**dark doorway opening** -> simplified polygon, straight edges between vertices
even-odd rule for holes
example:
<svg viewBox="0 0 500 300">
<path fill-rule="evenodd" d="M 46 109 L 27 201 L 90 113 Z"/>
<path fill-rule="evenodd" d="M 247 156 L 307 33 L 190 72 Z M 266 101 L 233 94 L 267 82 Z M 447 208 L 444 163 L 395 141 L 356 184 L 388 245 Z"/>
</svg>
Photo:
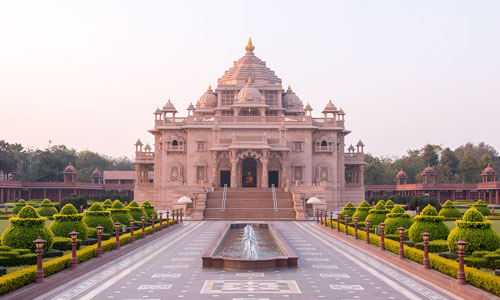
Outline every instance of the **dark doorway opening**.
<svg viewBox="0 0 500 300">
<path fill-rule="evenodd" d="M 273 183 L 275 187 L 279 187 L 279 171 L 268 171 L 268 187 L 272 187 Z"/>
<path fill-rule="evenodd" d="M 257 185 L 257 162 L 252 158 L 246 158 L 242 163 L 242 186 L 245 187 L 256 187 Z"/>
<path fill-rule="evenodd" d="M 224 187 L 225 184 L 227 184 L 227 187 L 230 187 L 230 183 L 231 171 L 220 171 L 220 186 L 223 187 Z"/>
</svg>

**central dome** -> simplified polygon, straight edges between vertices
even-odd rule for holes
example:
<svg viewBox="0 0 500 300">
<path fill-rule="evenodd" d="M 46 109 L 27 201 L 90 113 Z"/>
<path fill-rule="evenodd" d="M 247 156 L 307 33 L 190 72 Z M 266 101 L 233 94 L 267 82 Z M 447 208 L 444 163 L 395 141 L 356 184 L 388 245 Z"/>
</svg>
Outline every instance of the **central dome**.
<svg viewBox="0 0 500 300">
<path fill-rule="evenodd" d="M 244 87 L 240 90 L 237 96 L 238 100 L 238 103 L 257 103 L 261 101 L 262 99 L 262 95 L 259 89 L 255 88 L 250 78 L 249 78 L 247 82 Z"/>
</svg>

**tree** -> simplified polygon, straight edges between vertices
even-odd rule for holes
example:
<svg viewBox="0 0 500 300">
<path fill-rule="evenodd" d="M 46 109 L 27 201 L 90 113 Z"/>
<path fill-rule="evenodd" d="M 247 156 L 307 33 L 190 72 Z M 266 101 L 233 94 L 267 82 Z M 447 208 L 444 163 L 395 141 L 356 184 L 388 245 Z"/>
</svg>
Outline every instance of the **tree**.
<svg viewBox="0 0 500 300">
<path fill-rule="evenodd" d="M 465 183 L 474 183 L 478 181 L 480 176 L 480 168 L 477 160 L 470 151 L 466 151 L 468 152 L 465 152 L 463 157 L 460 161 L 459 166 L 460 172 L 462 173 L 462 177 Z"/>
<path fill-rule="evenodd" d="M 479 161 L 479 164 L 480 168 L 485 168 L 492 163 L 492 156 L 490 154 L 486 153 L 482 155 Z"/>
<path fill-rule="evenodd" d="M 458 172 L 458 168 L 459 160 L 453 151 L 448 147 L 441 152 L 441 156 L 440 163 L 443 165 L 448 167 L 452 173 L 454 173 Z"/>
<path fill-rule="evenodd" d="M 438 163 L 439 156 L 436 150 L 442 148 L 439 146 L 427 144 L 424 148 L 423 151 L 423 156 L 424 164 L 432 166 L 436 166 Z"/>
</svg>

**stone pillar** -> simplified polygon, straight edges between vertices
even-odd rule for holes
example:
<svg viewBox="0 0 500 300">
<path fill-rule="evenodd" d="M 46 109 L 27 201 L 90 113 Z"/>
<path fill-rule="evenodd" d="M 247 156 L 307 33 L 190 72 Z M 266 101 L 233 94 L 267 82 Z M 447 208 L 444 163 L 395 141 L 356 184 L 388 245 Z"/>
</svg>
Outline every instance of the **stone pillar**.
<svg viewBox="0 0 500 300">
<path fill-rule="evenodd" d="M 287 159 L 287 153 L 285 152 L 281 152 L 282 157 L 281 164 L 281 171 L 282 175 L 281 186 L 284 187 L 288 188 L 287 183 L 287 162 L 286 157 Z"/>
<path fill-rule="evenodd" d="M 60 202 L 62 198 L 62 189 L 59 189 L 58 196 L 58 202 Z"/>
<path fill-rule="evenodd" d="M 268 155 L 269 154 L 268 150 L 262 150 L 262 167 L 261 186 L 263 188 L 267 188 L 268 186 L 268 164 L 269 160 Z"/>
<path fill-rule="evenodd" d="M 500 191 L 498 190 L 496 190 L 495 193 L 495 204 L 498 204 L 496 205 L 500 204 L 499 193 Z M 3 195 L 2 198 L 3 200 Z"/>
<path fill-rule="evenodd" d="M 212 160 L 213 164 L 212 173 L 212 177 L 211 181 L 213 186 L 215 187 L 219 186 L 217 184 L 217 168 L 218 170 L 217 161 L 217 153 L 218 152 L 214 151 L 212 153 Z"/>
<path fill-rule="evenodd" d="M 237 176 L 236 172 L 237 168 L 237 163 L 236 150 L 231 150 L 230 153 L 231 171 L 231 187 L 235 188 L 235 187 L 239 186 L 237 184 Z"/>
<path fill-rule="evenodd" d="M 4 189 L 0 189 L 0 202 L 3 203 L 4 203 Z M 498 191 L 497 193 L 497 200 L 498 198 Z"/>
</svg>

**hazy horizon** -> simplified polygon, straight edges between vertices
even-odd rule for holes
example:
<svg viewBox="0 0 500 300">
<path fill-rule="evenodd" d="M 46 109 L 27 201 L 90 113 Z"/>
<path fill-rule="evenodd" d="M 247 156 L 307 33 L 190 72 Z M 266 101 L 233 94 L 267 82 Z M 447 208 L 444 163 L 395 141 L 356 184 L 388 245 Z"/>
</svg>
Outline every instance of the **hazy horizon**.
<svg viewBox="0 0 500 300">
<path fill-rule="evenodd" d="M 420 1 L 415 3 L 395 1 L 311 1 L 306 3 L 289 1 L 221 1 L 213 2 L 199 1 L 167 2 L 99 1 L 72 2 L 60 1 L 17 1 L 0 3 L 0 106 L 0 139 L 44 149 L 50 141 L 80 150 L 87 149 L 114 157 L 121 156 L 133 157 L 137 138 L 152 144 L 153 137 L 146 131 L 154 127 L 154 111 L 170 98 L 182 117 L 191 101 L 194 105 L 210 83 L 215 88 L 218 78 L 242 56 L 249 35 L 256 46 L 255 52 L 283 81 L 284 89 L 289 83 L 304 103 L 310 102 L 317 117 L 330 98 L 346 112 L 347 145 L 363 140 L 366 152 L 379 156 L 403 156 L 408 149 L 422 148 L 426 143 L 442 145 L 453 149 L 468 142 L 484 142 L 500 149 L 494 114 L 500 109 L 500 36 L 497 31 L 500 26 L 500 1 Z"/>
</svg>

